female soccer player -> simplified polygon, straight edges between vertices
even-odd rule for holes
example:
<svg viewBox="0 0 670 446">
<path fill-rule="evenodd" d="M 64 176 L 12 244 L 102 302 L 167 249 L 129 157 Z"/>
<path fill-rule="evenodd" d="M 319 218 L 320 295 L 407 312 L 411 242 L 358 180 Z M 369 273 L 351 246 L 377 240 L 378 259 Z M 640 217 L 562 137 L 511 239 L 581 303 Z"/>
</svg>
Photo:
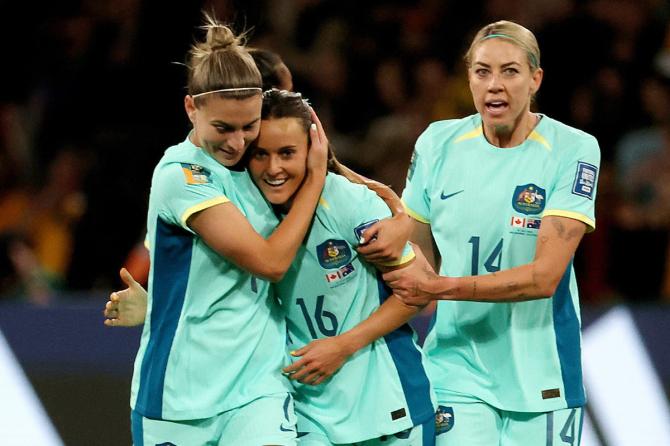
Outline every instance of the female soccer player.
<svg viewBox="0 0 670 446">
<path fill-rule="evenodd" d="M 474 38 L 466 56 L 470 89 L 478 113 L 464 119 L 435 122 L 419 137 L 402 198 L 415 222 L 413 238 L 431 263 L 440 267 L 440 276 L 427 267 L 418 275 L 399 270 L 384 275 L 384 279 L 408 304 L 421 305 L 438 300 L 435 322 L 424 345 L 429 359 L 428 371 L 438 397 L 437 444 L 483 445 L 579 444 L 585 399 L 581 370 L 579 301 L 572 260 L 583 234 L 595 228 L 594 204 L 600 156 L 597 141 L 592 136 L 529 109 L 543 78 L 537 41 L 529 30 L 513 22 L 501 21 L 483 27 Z"/>
<path fill-rule="evenodd" d="M 185 98 L 185 110 L 194 128 L 183 142 L 168 149 L 154 171 L 149 204 L 147 244 L 150 250 L 151 264 L 145 325 L 135 365 L 131 395 L 133 444 L 295 444 L 296 433 L 290 389 L 280 371 L 284 358 L 285 321 L 274 299 L 269 297 L 267 280 L 279 280 L 287 270 L 305 236 L 325 180 L 327 140 L 315 114 L 310 132 L 311 146 L 307 160 L 307 173 L 290 212 L 277 228 L 269 213 L 258 213 L 246 200 L 255 191 L 245 175 L 227 169 L 239 162 L 250 142 L 258 136 L 262 100 L 260 73 L 241 41 L 226 27 L 207 17 L 207 41 L 197 43 L 190 51 L 188 93 Z"/>
<path fill-rule="evenodd" d="M 359 245 L 362 232 L 373 223 L 390 215 L 389 209 L 377 195 L 363 186 L 351 183 L 342 176 L 329 174 L 310 230 L 287 274 L 276 286 L 288 324 L 289 349 L 296 361 L 283 370 L 294 380 L 299 442 L 303 445 L 357 444 L 382 445 L 432 445 L 434 441 L 434 410 L 429 383 L 423 370 L 421 353 L 413 342 L 411 329 L 404 323 L 417 312 L 417 308 L 404 306 L 385 289 L 376 268 L 359 257 L 355 248 Z M 249 154 L 248 171 L 280 220 L 293 208 L 296 193 L 305 177 L 310 117 L 309 108 L 299 95 L 277 90 L 265 92 L 260 135 Z M 124 319 L 126 324 L 141 321 L 132 312 L 142 313 L 142 289 L 129 278 L 130 292 L 123 293 L 123 300 L 108 305 L 106 315 Z M 405 266 L 414 255 L 406 245 L 405 257 L 393 266 L 379 266 L 384 270 Z"/>
</svg>

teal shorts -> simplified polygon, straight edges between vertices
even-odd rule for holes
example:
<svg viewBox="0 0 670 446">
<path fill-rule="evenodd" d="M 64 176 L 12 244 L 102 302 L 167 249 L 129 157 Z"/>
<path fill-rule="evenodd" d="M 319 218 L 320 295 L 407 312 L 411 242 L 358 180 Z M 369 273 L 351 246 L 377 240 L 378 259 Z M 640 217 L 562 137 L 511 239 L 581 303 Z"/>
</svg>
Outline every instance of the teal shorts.
<svg viewBox="0 0 670 446">
<path fill-rule="evenodd" d="M 212 446 L 236 445 L 255 446 L 275 445 L 296 446 L 296 418 L 294 413 L 293 400 L 290 394 L 280 394 L 259 398 L 243 406 L 227 411 L 213 417 L 199 420 L 185 420 L 175 421 L 150 419 L 142 416 L 135 411 L 131 411 L 132 436 L 134 446 L 172 445 L 177 446 L 205 445 Z"/>
<path fill-rule="evenodd" d="M 584 412 L 582 407 L 565 409 L 542 413 L 516 412 L 500 410 L 482 402 L 470 403 L 440 403 L 436 416 L 436 446 L 464 445 L 473 446 L 580 446 Z"/>
<path fill-rule="evenodd" d="M 338 443 L 337 446 L 435 446 L 435 424 L 432 418 L 425 423 L 397 433 L 358 442 L 342 444 Z M 330 442 L 327 437 L 323 432 L 316 432 L 298 432 L 298 442 L 299 446 L 335 446 L 335 444 Z"/>
</svg>

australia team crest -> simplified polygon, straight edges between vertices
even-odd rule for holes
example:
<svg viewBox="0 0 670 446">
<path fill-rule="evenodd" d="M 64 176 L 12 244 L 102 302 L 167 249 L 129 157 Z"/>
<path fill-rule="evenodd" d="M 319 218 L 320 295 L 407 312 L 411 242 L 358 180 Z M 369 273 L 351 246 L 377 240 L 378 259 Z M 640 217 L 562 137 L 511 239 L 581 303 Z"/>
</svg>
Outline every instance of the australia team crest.
<svg viewBox="0 0 670 446">
<path fill-rule="evenodd" d="M 334 269 L 339 268 L 347 264 L 351 261 L 352 255 L 351 250 L 347 242 L 343 240 L 330 239 L 316 247 L 318 261 L 322 268 L 329 269 Z"/>
<path fill-rule="evenodd" d="M 435 414 L 435 420 L 436 436 L 447 432 L 453 428 L 455 421 L 454 412 L 452 407 L 444 406 L 440 405 L 437 410 Z"/>
<path fill-rule="evenodd" d="M 534 215 L 541 214 L 545 207 L 546 197 L 546 193 L 544 189 L 534 184 L 531 183 L 522 185 L 516 187 L 513 196 L 513 207 L 517 212 L 528 215 Z"/>
</svg>

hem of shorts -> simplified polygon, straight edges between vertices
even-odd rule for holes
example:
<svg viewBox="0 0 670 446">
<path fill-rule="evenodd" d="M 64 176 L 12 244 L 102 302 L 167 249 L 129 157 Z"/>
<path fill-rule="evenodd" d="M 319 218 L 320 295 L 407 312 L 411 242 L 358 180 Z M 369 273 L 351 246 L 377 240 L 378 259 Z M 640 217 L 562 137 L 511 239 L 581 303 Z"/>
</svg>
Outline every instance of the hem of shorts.
<svg viewBox="0 0 670 446">
<path fill-rule="evenodd" d="M 585 407 L 586 403 L 585 398 L 575 400 L 569 403 L 564 399 L 551 403 L 547 402 L 541 405 L 529 405 L 509 403 L 504 404 L 497 400 L 488 400 L 485 398 L 477 395 L 448 391 L 440 392 L 436 390 L 436 397 L 439 405 L 449 404 L 449 398 L 445 398 L 445 392 L 447 392 L 452 395 L 458 395 L 463 397 L 450 402 L 464 404 L 481 402 L 500 410 L 512 412 L 527 413 L 542 413 L 571 408 Z"/>
</svg>

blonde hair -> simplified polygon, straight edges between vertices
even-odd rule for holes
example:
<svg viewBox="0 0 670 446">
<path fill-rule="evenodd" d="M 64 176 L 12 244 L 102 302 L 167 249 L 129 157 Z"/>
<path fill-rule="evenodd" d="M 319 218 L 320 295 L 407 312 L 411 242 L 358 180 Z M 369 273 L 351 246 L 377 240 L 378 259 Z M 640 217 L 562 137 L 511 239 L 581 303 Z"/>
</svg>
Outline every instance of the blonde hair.
<svg viewBox="0 0 670 446">
<path fill-rule="evenodd" d="M 201 28 L 207 31 L 205 41 L 196 42 L 189 51 L 187 66 L 188 70 L 188 94 L 195 95 L 225 89 L 262 88 L 262 82 L 261 75 L 253 59 L 245 47 L 246 39 L 246 33 L 236 35 L 229 27 L 218 22 L 214 17 L 205 12 L 204 17 L 205 24 Z M 260 90 L 242 90 L 217 93 L 221 97 L 243 99 L 260 93 Z M 196 105 L 200 104 L 210 95 L 195 98 Z"/>
<path fill-rule="evenodd" d="M 487 39 L 496 38 L 506 39 L 526 52 L 529 66 L 533 71 L 540 68 L 540 49 L 534 34 L 526 28 L 514 22 L 502 20 L 494 23 L 489 24 L 480 29 L 474 38 L 464 58 L 468 68 L 471 66 L 473 53 L 478 45 Z"/>
</svg>

